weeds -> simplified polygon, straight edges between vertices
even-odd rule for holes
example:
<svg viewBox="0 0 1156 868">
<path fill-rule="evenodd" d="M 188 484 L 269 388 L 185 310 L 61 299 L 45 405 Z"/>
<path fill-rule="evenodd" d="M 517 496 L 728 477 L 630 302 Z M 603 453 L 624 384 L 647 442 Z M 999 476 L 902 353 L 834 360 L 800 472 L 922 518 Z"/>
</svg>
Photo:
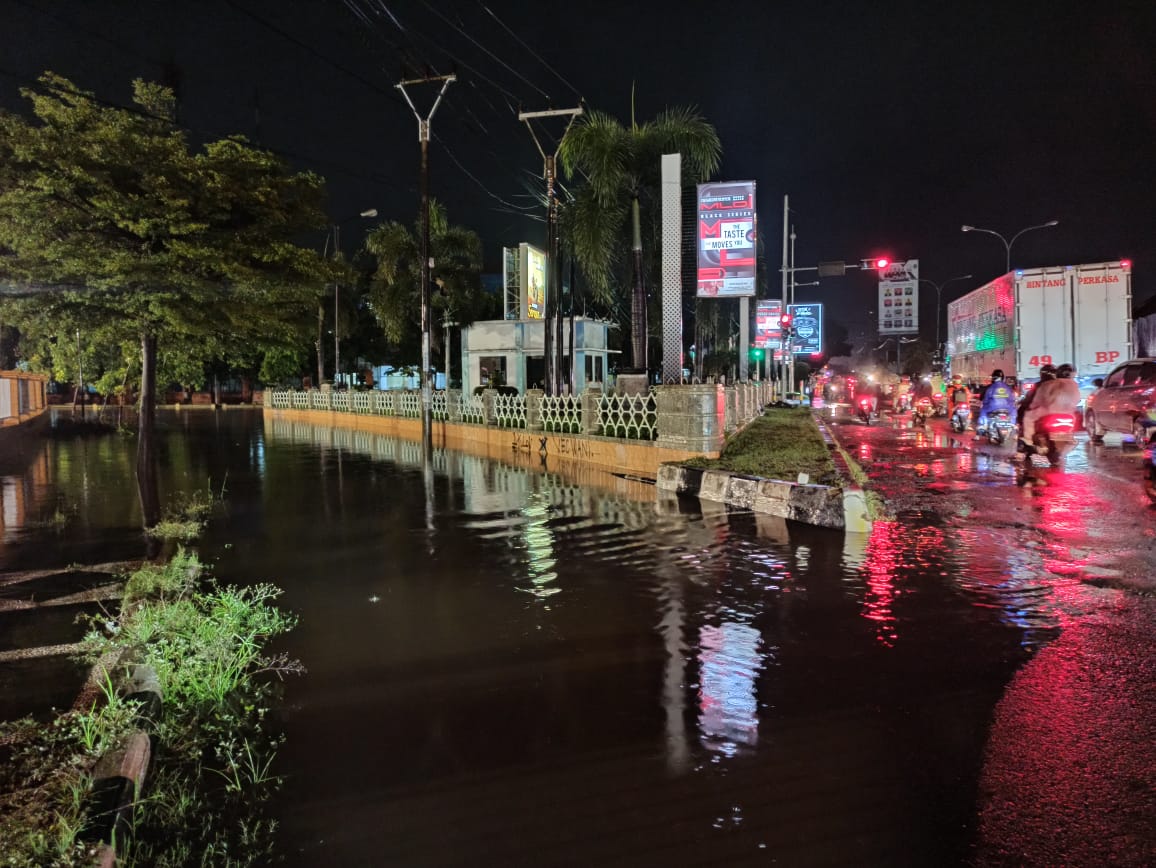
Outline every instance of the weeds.
<svg viewBox="0 0 1156 868">
<path fill-rule="evenodd" d="M 195 540 L 202 534 L 209 516 L 216 505 L 224 501 L 227 479 L 227 474 L 218 491 L 213 491 L 211 479 L 206 483 L 206 487 L 189 492 L 179 492 L 174 495 L 171 503 L 158 523 L 147 530 L 147 534 L 153 538 L 188 542 Z"/>
<path fill-rule="evenodd" d="M 273 606 L 281 591 L 268 583 L 247 588 L 220 587 L 201 578 L 202 567 L 195 555 L 180 549 L 166 565 L 146 567 L 130 575 L 120 616 L 96 618 L 84 644 L 92 657 L 132 647 L 137 661 L 153 667 L 166 701 L 155 724 L 154 755 L 149 774 L 149 794 L 138 802 L 130 827 L 122 832 L 120 865 L 259 864 L 270 858 L 275 825 L 258 812 L 280 780 L 272 771 L 280 737 L 267 733 L 264 724 L 277 685 L 266 677 L 304 671 L 284 654 L 264 655 L 266 642 L 295 625 L 295 619 Z M 97 758 L 120 743 L 135 726 L 136 704 L 121 697 L 109 676 L 100 701 L 87 711 L 63 713 L 46 725 L 29 719 L 0 725 L 0 860 L 0 866 L 91 865 L 93 847 L 77 839 L 85 825 L 84 807 Z"/>
</svg>

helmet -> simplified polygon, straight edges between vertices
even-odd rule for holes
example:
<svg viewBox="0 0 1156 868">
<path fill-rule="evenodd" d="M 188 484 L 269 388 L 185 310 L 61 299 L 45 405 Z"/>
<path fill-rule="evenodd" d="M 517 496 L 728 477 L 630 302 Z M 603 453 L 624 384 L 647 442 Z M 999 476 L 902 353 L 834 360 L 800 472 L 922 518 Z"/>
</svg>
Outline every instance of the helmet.
<svg viewBox="0 0 1156 868">
<path fill-rule="evenodd" d="M 952 384 L 962 384 L 962 374 L 954 374 L 952 377 Z"/>
<path fill-rule="evenodd" d="M 1071 378 L 1074 373 L 1074 368 L 1071 364 L 1065 363 L 1059 366 L 1056 370 L 1056 376 L 1059 378 Z"/>
<path fill-rule="evenodd" d="M 1004 372 L 1000 369 L 994 369 L 991 375 L 992 382 L 996 382 L 1004 380 Z"/>
<path fill-rule="evenodd" d="M 1056 377 L 1057 369 L 1053 364 L 1048 363 L 1040 367 L 1040 374 L 1041 380 L 1046 379 L 1052 379 Z"/>
</svg>

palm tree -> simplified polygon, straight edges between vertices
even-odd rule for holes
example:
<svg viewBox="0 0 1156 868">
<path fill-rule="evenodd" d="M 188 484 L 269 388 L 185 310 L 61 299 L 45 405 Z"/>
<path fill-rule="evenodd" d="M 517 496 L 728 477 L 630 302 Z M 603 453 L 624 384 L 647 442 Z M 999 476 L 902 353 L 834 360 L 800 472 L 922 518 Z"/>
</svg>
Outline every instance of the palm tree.
<svg viewBox="0 0 1156 868">
<path fill-rule="evenodd" d="M 632 118 L 629 128 L 607 114 L 596 110 L 583 115 L 562 141 L 559 153 L 568 179 L 577 175 L 584 181 L 575 192 L 563 222 L 568 232 L 567 245 L 577 259 L 595 295 L 604 303 L 611 303 L 629 243 L 630 260 L 632 363 L 640 371 L 647 367 L 647 280 L 642 241 L 644 216 L 650 229 L 657 230 L 661 198 L 661 155 L 679 152 L 682 157 L 683 183 L 697 183 L 709 177 L 718 167 L 722 148 L 716 130 L 691 107 L 666 109 L 651 121 L 639 124 Z M 629 231 L 626 225 L 627 213 L 630 217 Z"/>
<path fill-rule="evenodd" d="M 368 294 L 371 310 L 389 340 L 400 343 L 413 336 L 420 327 L 421 293 L 420 219 L 413 229 L 395 221 L 380 224 L 368 233 L 364 248 L 377 259 Z M 482 242 L 475 231 L 449 224 L 444 207 L 432 200 L 430 206 L 430 248 L 434 266 L 431 275 L 431 321 L 437 322 L 434 311 L 451 314 L 459 325 L 468 325 L 486 312 L 488 299 L 481 286 Z"/>
</svg>

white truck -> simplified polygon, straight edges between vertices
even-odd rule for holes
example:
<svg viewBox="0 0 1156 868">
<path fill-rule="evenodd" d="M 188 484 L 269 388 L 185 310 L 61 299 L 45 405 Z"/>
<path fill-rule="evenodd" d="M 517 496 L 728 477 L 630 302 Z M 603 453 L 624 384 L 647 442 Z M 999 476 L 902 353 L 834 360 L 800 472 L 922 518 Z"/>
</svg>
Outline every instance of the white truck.
<svg viewBox="0 0 1156 868">
<path fill-rule="evenodd" d="M 1014 270 L 948 304 L 948 354 L 951 374 L 961 374 L 966 382 L 986 383 L 993 369 L 1001 368 L 1006 376 L 1029 382 L 1038 379 L 1041 365 L 1071 363 L 1082 382 L 1106 375 L 1116 364 L 1131 357 L 1132 341 L 1131 317 L 1132 271 L 1130 260 L 1099 263 Z"/>
</svg>

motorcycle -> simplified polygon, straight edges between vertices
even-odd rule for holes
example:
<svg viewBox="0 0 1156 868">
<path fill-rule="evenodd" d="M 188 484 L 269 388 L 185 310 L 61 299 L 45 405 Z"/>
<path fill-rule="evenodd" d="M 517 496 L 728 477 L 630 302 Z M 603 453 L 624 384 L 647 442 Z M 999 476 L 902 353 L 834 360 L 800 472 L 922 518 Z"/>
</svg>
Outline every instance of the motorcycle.
<svg viewBox="0 0 1156 868">
<path fill-rule="evenodd" d="M 857 402 L 857 416 L 865 425 L 870 426 L 872 418 L 874 414 L 872 406 L 873 404 L 873 398 L 869 396 L 861 396 Z"/>
<path fill-rule="evenodd" d="M 1045 456 L 1050 466 L 1054 468 L 1062 467 L 1065 457 L 1075 445 L 1075 436 L 1076 420 L 1074 414 L 1062 413 L 1056 413 L 1042 416 L 1036 424 L 1032 445 L 1036 452 Z"/>
<path fill-rule="evenodd" d="M 938 417 L 947 415 L 946 394 L 939 392 L 935 392 L 931 398 L 933 409 L 933 415 Z"/>
<path fill-rule="evenodd" d="M 986 435 L 990 443 L 997 446 L 1002 445 L 1009 433 L 1015 431 L 1015 424 L 1007 410 L 995 410 L 988 416 L 985 429 L 982 433 Z"/>
<path fill-rule="evenodd" d="M 951 415 L 950 424 L 952 430 L 956 433 L 961 433 L 969 428 L 971 420 L 971 410 L 968 405 L 961 403 L 956 405 Z"/>
<path fill-rule="evenodd" d="M 913 426 L 924 426 L 933 413 L 932 400 L 928 397 L 922 397 L 916 400 L 912 413 L 912 422 Z"/>
<path fill-rule="evenodd" d="M 1156 503 L 1156 423 L 1146 424 L 1144 433 L 1147 435 L 1143 461 L 1143 487 L 1149 499 Z"/>
</svg>

